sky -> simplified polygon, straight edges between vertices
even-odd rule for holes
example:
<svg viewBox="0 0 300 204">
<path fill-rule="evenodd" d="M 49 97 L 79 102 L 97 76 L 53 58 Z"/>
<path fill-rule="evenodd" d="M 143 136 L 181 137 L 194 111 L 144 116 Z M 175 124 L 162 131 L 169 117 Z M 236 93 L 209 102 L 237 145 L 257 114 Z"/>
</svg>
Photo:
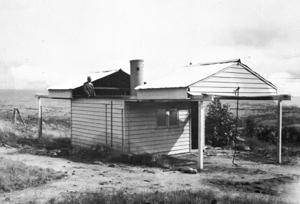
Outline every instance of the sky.
<svg viewBox="0 0 300 204">
<path fill-rule="evenodd" d="M 77 75 L 96 71 L 121 68 L 128 71 L 130 59 L 145 59 L 145 78 L 148 82 L 156 78 L 161 77 L 187 64 L 240 58 L 242 62 L 274 83 L 279 89 L 279 93 L 287 93 L 300 97 L 300 1 L 287 0 L 253 0 L 249 1 L 237 0 L 147 0 L 110 0 L 106 1 L 98 0 L 93 1 L 75 0 L 0 0 L 0 89 L 45 89 L 49 86 L 61 83 Z"/>
</svg>

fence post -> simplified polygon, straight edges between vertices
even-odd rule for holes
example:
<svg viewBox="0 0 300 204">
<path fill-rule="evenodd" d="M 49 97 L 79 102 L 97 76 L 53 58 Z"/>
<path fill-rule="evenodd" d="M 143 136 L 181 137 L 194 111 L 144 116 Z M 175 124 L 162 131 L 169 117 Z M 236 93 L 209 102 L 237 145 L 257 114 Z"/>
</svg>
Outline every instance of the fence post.
<svg viewBox="0 0 300 204">
<path fill-rule="evenodd" d="M 18 113 L 19 119 L 22 123 L 24 126 L 25 124 L 25 123 L 18 108 L 16 108 L 16 112 Z"/>
<path fill-rule="evenodd" d="M 278 123 L 278 163 L 281 164 L 282 162 L 282 105 L 281 100 L 278 100 L 278 119 L 277 117 Z"/>
<path fill-rule="evenodd" d="M 14 125 L 16 122 L 17 117 L 16 112 L 16 108 L 13 108 L 13 112 L 12 121 Z"/>
<path fill-rule="evenodd" d="M 41 97 L 38 97 L 38 104 L 39 108 L 38 117 L 38 137 L 41 138 L 42 136 L 42 101 Z"/>
</svg>

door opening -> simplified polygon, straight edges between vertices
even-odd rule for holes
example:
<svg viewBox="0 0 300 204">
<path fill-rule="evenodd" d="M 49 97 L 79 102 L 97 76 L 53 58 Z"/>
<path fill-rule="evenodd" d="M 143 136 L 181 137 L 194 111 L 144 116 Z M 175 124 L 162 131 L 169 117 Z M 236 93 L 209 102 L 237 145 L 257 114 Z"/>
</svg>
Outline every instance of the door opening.
<svg viewBox="0 0 300 204">
<path fill-rule="evenodd" d="M 191 149 L 198 149 L 198 102 L 192 102 L 191 111 Z"/>
</svg>

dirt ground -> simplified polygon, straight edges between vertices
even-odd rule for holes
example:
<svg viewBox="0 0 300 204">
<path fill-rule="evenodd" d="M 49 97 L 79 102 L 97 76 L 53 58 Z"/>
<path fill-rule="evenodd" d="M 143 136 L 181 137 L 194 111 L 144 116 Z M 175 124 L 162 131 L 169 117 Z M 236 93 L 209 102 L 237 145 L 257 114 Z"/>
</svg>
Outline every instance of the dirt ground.
<svg viewBox="0 0 300 204">
<path fill-rule="evenodd" d="M 43 168 L 53 168 L 54 170 L 64 172 L 66 176 L 62 180 L 53 181 L 42 186 L 29 188 L 23 190 L 0 194 L 0 203 L 24 203 L 32 201 L 39 203 L 45 202 L 52 198 L 60 198 L 63 194 L 73 192 L 95 192 L 100 191 L 115 192 L 119 190 L 130 193 L 183 190 L 213 190 L 220 196 L 227 191 L 233 196 L 244 194 L 251 196 L 262 197 L 275 197 L 288 202 L 300 202 L 300 198 L 297 194 L 300 190 L 300 183 L 298 183 L 300 174 L 300 161 L 298 157 L 297 164 L 287 165 L 264 164 L 241 160 L 237 160 L 238 167 L 232 166 L 231 159 L 227 151 L 220 150 L 215 156 L 205 156 L 205 169 L 199 173 L 195 174 L 187 174 L 172 170 L 168 170 L 157 168 L 130 166 L 128 165 L 97 162 L 91 164 L 75 162 L 62 158 L 52 158 L 52 157 L 18 153 L 16 148 L 0 147 L 0 157 L 13 160 L 21 161 L 28 165 L 37 166 Z M 192 154 L 177 156 L 180 158 L 195 160 L 196 156 Z"/>
</svg>

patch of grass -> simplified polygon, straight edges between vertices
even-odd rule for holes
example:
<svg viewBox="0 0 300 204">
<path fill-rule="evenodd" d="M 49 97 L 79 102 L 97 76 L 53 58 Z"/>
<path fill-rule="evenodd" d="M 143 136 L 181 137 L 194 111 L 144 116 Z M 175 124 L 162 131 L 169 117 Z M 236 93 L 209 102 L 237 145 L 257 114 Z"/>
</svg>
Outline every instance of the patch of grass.
<svg viewBox="0 0 300 204">
<path fill-rule="evenodd" d="M 173 167 L 173 164 L 183 160 L 181 160 L 166 155 L 154 154 L 127 154 L 117 150 L 114 150 L 110 147 L 103 145 L 98 145 L 91 148 L 72 148 L 70 138 L 61 138 L 49 137 L 35 138 L 28 136 L 24 137 L 18 136 L 13 132 L 0 130 L 0 143 L 8 145 L 14 147 L 19 148 L 19 153 L 27 153 L 37 155 L 53 156 L 58 157 L 62 157 L 78 162 L 92 163 L 95 161 L 121 163 L 133 165 L 147 166 L 154 167 L 169 168 Z"/>
<path fill-rule="evenodd" d="M 200 204 L 214 204 L 218 203 L 229 204 L 252 204 L 256 203 L 265 204 L 280 204 L 284 202 L 274 198 L 268 198 L 264 199 L 259 197 L 241 196 L 237 197 L 227 196 L 219 196 L 212 191 L 200 191 L 196 192 L 188 191 L 158 192 L 150 193 L 128 194 L 120 191 L 114 194 L 98 193 L 73 193 L 66 195 L 60 200 L 52 199 L 47 202 L 50 204 L 88 204 L 92 203 L 99 204 L 160 204 Z"/>
<path fill-rule="evenodd" d="M 0 130 L 0 143 L 8 145 L 13 147 L 28 146 L 34 147 L 39 149 L 44 148 L 48 150 L 59 149 L 67 148 L 71 148 L 71 143 L 70 138 L 56 138 L 48 136 L 45 136 L 40 138 L 36 138 L 26 135 L 28 136 L 17 136 L 15 132 L 7 130 Z"/>
<path fill-rule="evenodd" d="M 235 181 L 231 179 L 230 180 L 226 179 L 209 179 L 208 182 L 224 189 L 232 189 L 238 191 L 243 191 L 249 193 L 258 193 L 270 195 L 278 195 L 279 193 L 277 189 L 278 186 L 284 184 L 288 183 L 292 183 L 294 180 L 298 178 L 298 176 L 294 175 L 290 175 L 292 176 L 281 176 L 272 178 L 256 180 L 257 181 Z"/>
<path fill-rule="evenodd" d="M 5 192 L 9 192 L 11 191 L 24 189 L 29 187 L 36 186 L 43 184 L 49 181 L 57 179 L 61 179 L 64 175 L 63 173 L 54 171 L 53 169 L 44 169 L 37 167 L 32 166 L 28 166 L 21 162 L 0 158 L 0 193 Z"/>
<path fill-rule="evenodd" d="M 59 149 L 67 148 L 71 148 L 71 143 L 70 138 L 54 138 L 50 137 L 34 138 L 29 138 L 19 137 L 17 143 L 20 145 L 25 146 L 23 145 L 28 145 L 37 148 L 44 148 L 48 150 Z"/>
</svg>

